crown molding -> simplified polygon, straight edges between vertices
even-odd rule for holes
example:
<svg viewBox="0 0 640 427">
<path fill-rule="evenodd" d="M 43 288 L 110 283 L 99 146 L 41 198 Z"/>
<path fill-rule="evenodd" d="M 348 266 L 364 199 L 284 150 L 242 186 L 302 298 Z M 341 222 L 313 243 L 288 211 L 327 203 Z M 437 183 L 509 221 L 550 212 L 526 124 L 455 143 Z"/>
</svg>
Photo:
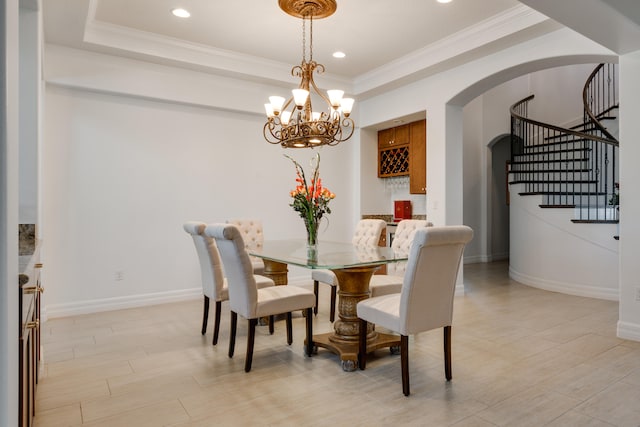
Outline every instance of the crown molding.
<svg viewBox="0 0 640 427">
<path fill-rule="evenodd" d="M 193 69 L 212 74 L 286 87 L 290 87 L 294 80 L 291 76 L 291 65 L 254 56 L 221 49 L 99 21 L 95 17 L 97 0 L 91 0 L 86 21 L 83 42 L 114 51 L 122 54 L 174 66 Z M 325 73 L 317 80 L 321 87 L 341 87 L 356 96 L 402 81 L 406 82 L 412 75 L 423 75 L 431 70 L 439 72 L 445 70 L 447 62 L 464 60 L 464 56 L 483 47 L 549 20 L 546 16 L 524 5 L 519 5 L 396 60 L 353 79 Z"/>
<path fill-rule="evenodd" d="M 443 71 L 441 64 L 453 60 L 489 44 L 537 25 L 549 20 L 546 16 L 524 5 L 519 5 L 478 23 L 430 45 L 424 47 L 387 64 L 357 77 L 354 82 L 354 91 L 359 94 L 367 92 L 396 81 L 405 79 L 409 76 L 420 72 L 424 74 L 429 68 L 437 68 L 438 72 Z"/>
<path fill-rule="evenodd" d="M 85 25 L 83 42 L 143 57 L 151 61 L 194 69 L 209 73 L 289 87 L 297 80 L 291 76 L 292 65 L 259 57 L 244 54 L 148 32 L 133 29 L 99 21 L 95 19 L 97 0 L 91 0 Z M 351 79 L 345 78 L 328 73 L 324 73 L 317 83 L 324 87 L 343 87 L 349 94 L 352 83 Z"/>
</svg>

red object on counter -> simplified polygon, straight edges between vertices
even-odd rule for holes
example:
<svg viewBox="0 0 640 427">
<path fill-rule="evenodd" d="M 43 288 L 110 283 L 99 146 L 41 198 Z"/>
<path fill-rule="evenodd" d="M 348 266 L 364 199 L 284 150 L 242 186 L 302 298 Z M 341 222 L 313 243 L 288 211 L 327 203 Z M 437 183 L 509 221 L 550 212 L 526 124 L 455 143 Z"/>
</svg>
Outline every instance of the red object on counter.
<svg viewBox="0 0 640 427">
<path fill-rule="evenodd" d="M 394 221 L 397 222 L 404 219 L 411 219 L 412 215 L 412 208 L 410 200 L 395 200 L 394 203 Z"/>
</svg>

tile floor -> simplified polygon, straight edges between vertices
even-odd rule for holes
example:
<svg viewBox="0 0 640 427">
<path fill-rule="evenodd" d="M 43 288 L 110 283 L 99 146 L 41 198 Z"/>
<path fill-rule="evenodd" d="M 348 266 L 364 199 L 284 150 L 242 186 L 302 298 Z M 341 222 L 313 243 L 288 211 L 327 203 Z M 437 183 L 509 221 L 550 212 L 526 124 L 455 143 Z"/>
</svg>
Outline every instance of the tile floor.
<svg viewBox="0 0 640 427">
<path fill-rule="evenodd" d="M 617 303 L 548 292 L 524 286 L 507 278 L 507 262 L 465 265 L 465 295 L 455 298 L 453 333 L 453 381 L 444 381 L 441 329 L 410 338 L 411 397 L 402 395 L 399 356 L 390 356 L 387 350 L 380 350 L 371 357 L 365 371 L 342 372 L 336 356 L 322 349 L 312 358 L 303 357 L 304 318 L 294 315 L 294 344 L 287 347 L 284 321 L 278 322 L 274 336 L 269 336 L 265 327 L 258 328 L 252 372 L 244 373 L 246 322 L 239 323 L 235 358 L 227 358 L 228 330 L 228 306 L 224 304 L 219 345 L 211 346 L 211 331 L 204 337 L 200 336 L 201 300 L 49 320 L 43 326 L 44 366 L 37 394 L 36 427 L 63 426 L 375 426 L 402 425 L 431 426 L 640 426 L 640 343 L 616 338 Z M 314 332 L 330 331 L 328 316 L 328 287 L 321 287 L 321 308 L 314 324 Z"/>
</svg>

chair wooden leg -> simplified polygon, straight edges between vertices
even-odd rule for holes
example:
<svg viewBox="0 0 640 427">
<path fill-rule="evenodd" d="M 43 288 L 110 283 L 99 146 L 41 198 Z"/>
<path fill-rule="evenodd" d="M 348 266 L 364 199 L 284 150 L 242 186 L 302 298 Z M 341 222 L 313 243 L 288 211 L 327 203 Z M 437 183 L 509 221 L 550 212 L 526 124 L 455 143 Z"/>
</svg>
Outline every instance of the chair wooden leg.
<svg viewBox="0 0 640 427">
<path fill-rule="evenodd" d="M 251 370 L 253 353 L 255 337 L 255 330 L 257 323 L 258 319 L 249 319 L 248 324 L 248 329 L 247 348 L 245 362 L 245 372 L 249 372 Z"/>
<path fill-rule="evenodd" d="M 237 323 L 237 313 L 236 313 L 232 311 L 230 313 L 231 317 L 230 322 L 230 331 L 229 348 L 228 355 L 231 359 L 232 358 L 234 354 Z"/>
<path fill-rule="evenodd" d="M 216 301 L 215 314 L 214 322 L 214 326 L 213 345 L 216 345 L 218 341 L 220 322 L 221 310 L 221 306 L 222 302 L 220 301 Z"/>
<path fill-rule="evenodd" d="M 314 285 L 315 305 L 313 311 L 314 315 L 317 315 L 318 309 L 318 300 L 319 286 L 319 282 L 316 280 L 314 280 Z"/>
<path fill-rule="evenodd" d="M 444 348 L 445 376 L 447 381 L 450 381 L 452 378 L 452 374 L 451 351 L 451 326 L 444 326 Z"/>
<path fill-rule="evenodd" d="M 366 366 L 366 359 L 367 355 L 366 351 L 367 329 L 367 321 L 360 318 L 359 327 L 359 338 L 358 363 L 360 370 L 365 370 Z"/>
<path fill-rule="evenodd" d="M 313 352 L 313 329 L 312 308 L 307 308 L 306 313 L 306 353 L 308 357 L 311 357 Z"/>
<path fill-rule="evenodd" d="M 402 378 L 403 392 L 405 396 L 409 396 L 410 392 L 409 375 L 408 337 L 409 336 L 401 335 L 401 364 Z"/>
<path fill-rule="evenodd" d="M 286 316 L 286 323 L 287 337 L 287 341 L 288 345 L 292 345 L 292 313 L 287 311 Z"/>
<path fill-rule="evenodd" d="M 270 335 L 273 335 L 274 333 L 275 318 L 272 314 L 270 317 L 269 315 L 269 331 Z"/>
<path fill-rule="evenodd" d="M 203 315 L 202 328 L 201 332 L 203 336 L 204 334 L 205 336 L 207 327 L 209 310 L 209 297 L 205 296 L 204 297 L 204 302 Z"/>
<path fill-rule="evenodd" d="M 335 318 L 336 298 L 336 290 L 337 286 L 335 286 L 331 285 L 331 297 L 330 318 L 330 322 L 334 322 Z"/>
</svg>

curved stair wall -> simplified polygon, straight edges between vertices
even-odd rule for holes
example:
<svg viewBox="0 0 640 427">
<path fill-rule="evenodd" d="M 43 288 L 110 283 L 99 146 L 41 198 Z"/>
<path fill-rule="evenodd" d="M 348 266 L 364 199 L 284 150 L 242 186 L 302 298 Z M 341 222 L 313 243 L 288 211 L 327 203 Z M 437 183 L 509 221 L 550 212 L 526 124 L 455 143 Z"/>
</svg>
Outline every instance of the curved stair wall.
<svg viewBox="0 0 640 427">
<path fill-rule="evenodd" d="M 552 209 L 540 209 L 543 199 L 542 195 L 520 195 L 524 190 L 524 184 L 512 184 L 510 188 L 511 195 L 510 212 L 510 277 L 521 283 L 546 290 L 581 296 L 612 300 L 618 300 L 618 242 L 611 237 L 617 233 L 617 224 L 600 224 L 576 223 L 571 221 L 574 217 L 574 210 L 570 208 Z"/>
</svg>

